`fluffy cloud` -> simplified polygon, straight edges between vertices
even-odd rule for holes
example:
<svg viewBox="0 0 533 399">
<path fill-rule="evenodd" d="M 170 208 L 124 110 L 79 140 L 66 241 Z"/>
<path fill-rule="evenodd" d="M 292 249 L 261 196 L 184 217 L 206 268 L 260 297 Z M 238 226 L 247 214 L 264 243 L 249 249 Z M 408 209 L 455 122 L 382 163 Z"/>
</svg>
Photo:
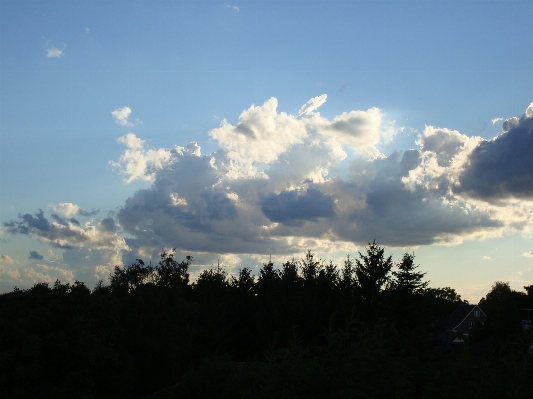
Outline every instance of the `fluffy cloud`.
<svg viewBox="0 0 533 399">
<path fill-rule="evenodd" d="M 96 210 L 90 211 L 92 212 L 85 211 L 79 206 L 75 204 L 71 203 L 60 203 L 58 208 L 51 204 L 49 207 L 55 214 L 60 214 L 67 218 L 77 215 L 84 216 L 91 216 L 96 214 L 97 212 Z"/>
<path fill-rule="evenodd" d="M 502 126 L 503 134 L 491 140 L 485 140 L 478 137 L 469 137 L 456 131 L 428 126 L 417 140 L 419 157 L 417 165 L 409 170 L 408 175 L 402 178 L 405 187 L 414 191 L 422 189 L 429 195 L 435 195 L 449 203 L 460 204 L 470 214 L 475 211 L 485 215 L 494 223 L 492 228 L 476 232 L 482 237 L 501 234 L 506 231 L 530 231 L 532 227 L 530 215 L 533 211 L 533 179 L 530 172 L 533 168 L 533 159 L 530 155 L 533 151 L 533 116 L 533 106 L 530 105 L 523 117 L 507 119 Z"/>
<path fill-rule="evenodd" d="M 243 174 L 252 175 L 254 172 L 253 168 L 258 165 L 267 164 L 274 161 L 292 145 L 302 142 L 307 135 L 305 123 L 286 113 L 277 113 L 277 107 L 278 103 L 276 98 L 271 98 L 261 106 L 253 106 L 241 113 L 239 122 L 234 126 L 224 120 L 220 128 L 215 129 L 210 132 L 210 136 L 219 142 L 222 148 L 227 152 L 226 156 L 234 165 L 235 177 L 239 179 Z"/>
<path fill-rule="evenodd" d="M 129 122 L 128 121 L 129 116 L 132 112 L 130 108 L 128 107 L 122 107 L 124 108 L 119 108 L 111 112 L 112 115 L 115 120 L 115 124 L 116 123 L 123 126 L 128 126 Z"/>
<path fill-rule="evenodd" d="M 533 251 L 530 251 L 526 252 L 522 253 L 522 254 L 524 257 L 533 258 Z"/>
<path fill-rule="evenodd" d="M 275 98 L 243 111 L 234 126 L 226 121 L 208 133 L 220 146 L 213 154 L 203 154 L 199 145 L 194 141 L 183 147 L 151 149 L 132 132 L 117 139 L 126 149 L 115 165 L 129 182 L 139 179 L 153 182 L 150 187 L 139 190 L 126 201 L 115 216 L 83 223 L 72 216 L 89 216 L 72 203 L 61 203 L 48 218 L 42 210 L 34 215 L 26 214 L 4 225 L 4 233 L 28 235 L 65 250 L 62 264 L 84 264 L 75 273 L 88 279 L 100 279 L 119 262 L 129 263 L 138 258 L 154 258 L 161 250 L 177 247 L 177 257 L 198 253 L 201 264 L 213 262 L 213 254 L 224 254 L 230 264 L 271 254 L 279 256 L 291 255 L 309 249 L 326 252 L 343 251 L 375 239 L 386 246 L 410 246 L 459 243 L 466 239 L 500 236 L 507 231 L 530 231 L 533 208 L 532 186 L 526 171 L 531 170 L 532 104 L 521 118 L 509 118 L 502 126 L 504 133 L 492 141 L 450 130 L 427 125 L 416 141 L 417 148 L 384 156 L 379 149 L 396 131 L 393 122 L 385 120 L 380 109 L 353 110 L 328 119 L 317 111 L 327 98 L 324 94 L 309 100 L 295 115 L 279 112 Z M 487 186 L 490 177 L 493 188 Z"/>
<path fill-rule="evenodd" d="M 460 192 L 463 177 L 472 167 L 472 156 L 486 141 L 478 137 L 471 137 L 449 129 L 427 126 L 417 141 L 418 148 L 386 157 L 379 152 L 379 144 L 394 135 L 394 124 L 384 120 L 379 109 L 346 112 L 331 119 L 323 118 L 316 110 L 326 99 L 326 95 L 313 98 L 302 107 L 296 116 L 277 111 L 277 99 L 271 98 L 261 106 L 253 106 L 241 113 L 238 123 L 234 125 L 224 122 L 209 135 L 219 143 L 221 150 L 209 155 L 202 155 L 196 143 L 191 143 L 195 151 L 178 147 L 173 150 L 159 149 L 169 155 L 164 167 L 151 168 L 152 187 L 139 191 L 129 198 L 117 215 L 119 223 L 129 235 L 127 242 L 135 253 L 149 254 L 160 248 L 176 246 L 194 252 L 269 254 L 295 253 L 315 245 L 333 250 L 346 247 L 350 243 L 365 243 L 376 237 L 383 245 L 402 246 L 461 243 L 464 239 L 498 236 L 507 230 L 529 229 L 530 206 L 523 202 L 496 206 Z M 354 154 L 343 172 L 341 163 L 350 154 Z M 139 151 L 145 151 L 143 142 L 132 139 Z M 136 176 L 130 172 L 130 181 Z"/>
<path fill-rule="evenodd" d="M 123 144 L 128 148 L 117 162 L 110 162 L 111 165 L 119 168 L 124 175 L 126 175 L 125 182 L 129 183 L 135 179 L 139 179 L 149 181 L 153 180 L 157 171 L 172 163 L 173 151 L 162 149 L 152 150 L 154 149 L 144 149 L 145 142 L 136 137 L 133 133 L 129 133 L 116 140 Z"/>
<path fill-rule="evenodd" d="M 135 126 L 136 124 L 140 124 L 143 122 L 138 118 L 136 118 L 134 122 L 129 121 L 129 117 L 132 112 L 132 110 L 128 107 L 123 107 L 115 110 L 111 112 L 112 117 L 115 119 L 115 123 L 122 126 Z"/>
</svg>

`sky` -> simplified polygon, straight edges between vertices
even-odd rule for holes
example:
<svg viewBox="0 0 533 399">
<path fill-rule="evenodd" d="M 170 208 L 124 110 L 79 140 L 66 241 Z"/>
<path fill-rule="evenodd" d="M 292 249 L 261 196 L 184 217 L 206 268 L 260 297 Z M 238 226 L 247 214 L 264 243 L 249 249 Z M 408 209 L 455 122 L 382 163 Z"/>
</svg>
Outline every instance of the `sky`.
<svg viewBox="0 0 533 399">
<path fill-rule="evenodd" d="M 177 259 L 193 255 L 192 277 L 218 262 L 232 275 L 245 266 L 256 270 L 271 257 L 277 266 L 310 250 L 325 261 L 342 265 L 347 253 L 354 257 L 375 239 L 396 262 L 409 251 L 433 287 L 453 287 L 464 298 L 476 303 L 496 281 L 508 281 L 514 290 L 533 283 L 533 43 L 531 33 L 533 1 L 202 1 L 0 1 L 0 292 L 29 287 L 38 282 L 105 282 L 115 266 L 126 266 L 138 259 L 157 261 L 159 252 L 175 248 Z"/>
</svg>

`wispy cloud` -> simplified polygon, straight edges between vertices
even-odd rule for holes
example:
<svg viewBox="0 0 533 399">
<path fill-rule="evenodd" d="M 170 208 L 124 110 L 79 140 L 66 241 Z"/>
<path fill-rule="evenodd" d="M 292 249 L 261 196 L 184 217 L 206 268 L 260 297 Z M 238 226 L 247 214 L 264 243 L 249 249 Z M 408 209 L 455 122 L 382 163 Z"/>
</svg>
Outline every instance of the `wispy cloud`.
<svg viewBox="0 0 533 399">
<path fill-rule="evenodd" d="M 64 53 L 63 51 L 57 48 L 53 47 L 48 49 L 47 50 L 47 57 L 50 58 L 57 58 L 61 57 Z"/>
<path fill-rule="evenodd" d="M 27 288 L 37 283 L 44 282 L 52 285 L 56 280 L 60 280 L 63 283 L 74 283 L 74 275 L 73 271 L 58 267 L 38 263 L 34 265 L 16 269 L 3 267 L 0 263 L 0 291 L 10 291 L 16 286 L 20 288 Z"/>
<path fill-rule="evenodd" d="M 530 251 L 522 253 L 523 256 L 529 258 L 533 258 L 533 251 Z"/>
<path fill-rule="evenodd" d="M 328 95 L 324 94 L 323 95 L 317 96 L 311 99 L 305 104 L 301 107 L 299 111 L 298 116 L 307 115 L 311 115 L 321 106 L 327 101 L 327 96 Z"/>
<path fill-rule="evenodd" d="M 59 58 L 63 56 L 65 48 L 67 47 L 65 43 L 64 44 L 63 42 L 59 49 L 59 47 L 53 44 L 51 40 L 42 38 L 46 40 L 46 56 L 49 58 Z"/>
<path fill-rule="evenodd" d="M 491 120 L 491 121 L 493 125 L 504 120 L 503 119 L 502 117 L 497 117 L 499 118 L 495 118 Z"/>
<path fill-rule="evenodd" d="M 491 257 L 489 256 L 484 256 L 483 255 L 482 260 L 491 260 Z"/>
<path fill-rule="evenodd" d="M 234 5 L 226 4 L 226 7 L 232 9 L 237 13 L 240 11 L 239 7 L 238 7 Z"/>
</svg>

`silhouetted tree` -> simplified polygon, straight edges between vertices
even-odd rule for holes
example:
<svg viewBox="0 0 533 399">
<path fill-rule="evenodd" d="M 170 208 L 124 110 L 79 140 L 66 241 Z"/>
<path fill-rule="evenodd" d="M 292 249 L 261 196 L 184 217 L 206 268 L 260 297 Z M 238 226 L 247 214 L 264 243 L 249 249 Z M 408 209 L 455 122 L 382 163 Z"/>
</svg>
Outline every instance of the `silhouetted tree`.
<svg viewBox="0 0 533 399">
<path fill-rule="evenodd" d="M 397 263 L 398 270 L 392 272 L 394 278 L 391 282 L 391 288 L 410 295 L 417 294 L 422 294 L 429 284 L 429 281 L 423 281 L 423 279 L 426 274 L 415 270 L 420 266 L 414 264 L 414 253 L 413 255 L 405 253 L 401 261 Z"/>
<path fill-rule="evenodd" d="M 380 246 L 375 240 L 367 245 L 365 256 L 359 251 L 359 259 L 355 260 L 356 264 L 355 271 L 357 278 L 357 282 L 360 294 L 367 304 L 372 304 L 375 300 L 382 289 L 389 280 L 389 274 L 393 266 L 392 256 L 384 258 L 384 248 Z"/>
<path fill-rule="evenodd" d="M 487 319 L 485 325 L 488 333 L 492 338 L 498 342 L 502 342 L 514 334 L 518 334 L 521 329 L 521 320 L 520 309 L 527 299 L 526 293 L 518 292 L 511 289 L 509 283 L 498 281 L 493 284 L 491 291 L 484 297 L 480 300 L 479 305 L 487 315 Z"/>
</svg>

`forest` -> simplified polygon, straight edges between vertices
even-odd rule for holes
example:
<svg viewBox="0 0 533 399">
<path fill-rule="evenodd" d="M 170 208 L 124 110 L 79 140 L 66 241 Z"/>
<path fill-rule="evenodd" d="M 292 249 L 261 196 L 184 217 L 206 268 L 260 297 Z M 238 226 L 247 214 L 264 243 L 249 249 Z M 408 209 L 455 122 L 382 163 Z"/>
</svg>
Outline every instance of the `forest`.
<svg viewBox="0 0 533 399">
<path fill-rule="evenodd" d="M 531 332 L 522 332 L 520 309 L 533 308 L 533 285 L 526 286 L 524 291 L 514 291 L 506 282 L 496 282 L 479 304 L 487 316 L 485 325 L 476 324 L 458 350 L 451 351 L 440 344 L 438 321 L 446 318 L 461 304 L 466 303 L 452 287 L 431 288 L 413 254 L 406 253 L 397 261 L 384 255 L 385 249 L 374 241 L 355 257 L 347 256 L 341 266 L 320 260 L 309 250 L 302 259 L 290 259 L 281 265 L 265 262 L 256 275 L 247 267 L 234 276 L 218 265 L 202 271 L 194 282 L 188 273 L 193 257 L 176 260 L 172 251 L 162 253 L 155 266 L 140 259 L 125 268 L 116 266 L 108 281 L 90 289 L 83 282 L 46 284 L 41 282 L 26 290 L 16 289 L 0 296 L 0 397 L 5 398 L 326 398 L 533 398 L 533 356 L 531 352 Z"/>
</svg>

